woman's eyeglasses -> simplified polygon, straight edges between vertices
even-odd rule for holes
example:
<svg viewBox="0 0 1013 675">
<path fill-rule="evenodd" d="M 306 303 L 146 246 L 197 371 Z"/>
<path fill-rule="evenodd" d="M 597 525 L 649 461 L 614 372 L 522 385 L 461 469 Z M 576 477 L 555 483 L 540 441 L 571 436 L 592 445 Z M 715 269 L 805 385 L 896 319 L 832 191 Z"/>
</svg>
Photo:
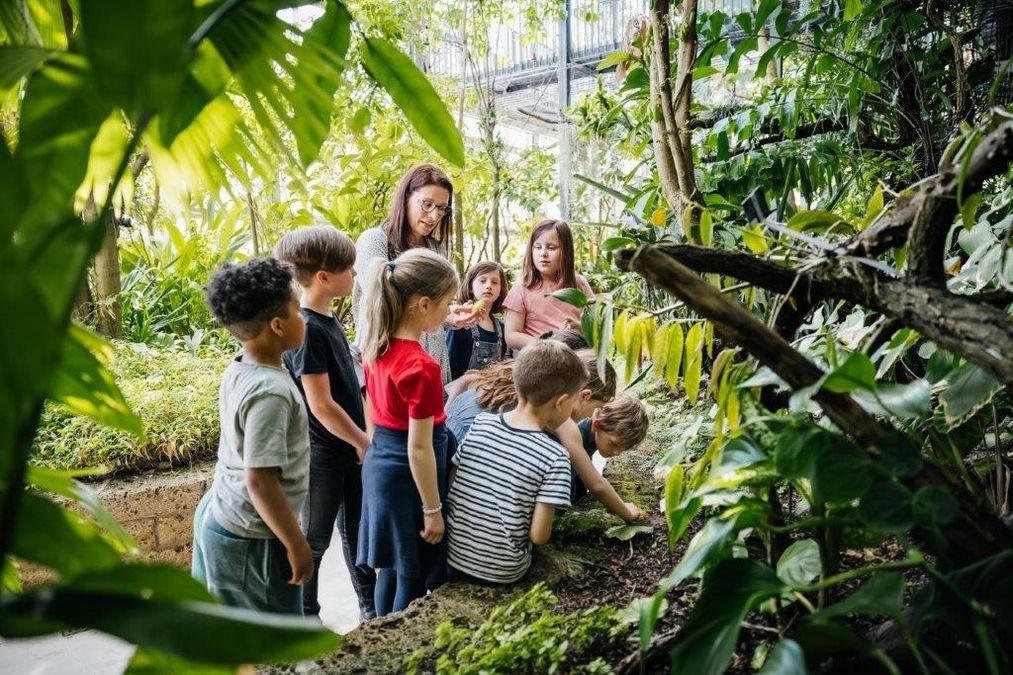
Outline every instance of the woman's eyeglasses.
<svg viewBox="0 0 1013 675">
<path fill-rule="evenodd" d="M 453 210 L 451 205 L 438 206 L 436 203 L 429 199 L 425 198 L 420 198 L 417 203 L 425 213 L 429 214 L 435 211 L 439 212 L 441 218 L 445 217 L 453 212 Z"/>
</svg>

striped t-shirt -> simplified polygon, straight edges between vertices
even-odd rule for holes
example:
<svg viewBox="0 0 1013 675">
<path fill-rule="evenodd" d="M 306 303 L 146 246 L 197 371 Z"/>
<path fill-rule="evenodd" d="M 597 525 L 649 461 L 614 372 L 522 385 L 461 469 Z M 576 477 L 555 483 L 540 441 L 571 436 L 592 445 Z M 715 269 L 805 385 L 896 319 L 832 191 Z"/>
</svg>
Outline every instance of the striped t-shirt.
<svg viewBox="0 0 1013 675">
<path fill-rule="evenodd" d="M 450 565 L 459 571 L 482 580 L 498 583 L 509 583 L 520 579 L 530 567 L 532 546 L 529 536 L 536 501 L 566 508 L 570 503 L 570 462 L 566 451 L 559 442 L 544 432 L 511 428 L 501 414 L 481 413 L 453 458 L 457 472 L 449 494 L 447 506 L 448 558 Z"/>
</svg>

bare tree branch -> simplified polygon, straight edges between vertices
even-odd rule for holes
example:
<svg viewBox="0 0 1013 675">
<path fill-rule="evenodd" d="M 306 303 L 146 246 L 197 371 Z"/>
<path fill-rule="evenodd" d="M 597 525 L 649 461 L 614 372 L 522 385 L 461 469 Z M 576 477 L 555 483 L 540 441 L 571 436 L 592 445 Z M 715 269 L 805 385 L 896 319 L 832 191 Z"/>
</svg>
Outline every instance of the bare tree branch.
<svg viewBox="0 0 1013 675">
<path fill-rule="evenodd" d="M 695 272 L 722 274 L 779 294 L 790 296 L 795 302 L 808 304 L 825 299 L 844 299 L 880 312 L 909 326 L 947 350 L 964 357 L 983 368 L 1007 384 L 1013 384 L 1013 332 L 1010 327 L 1010 318 L 1001 307 L 966 296 L 955 295 L 942 288 L 917 284 L 910 281 L 890 277 L 850 257 L 828 258 L 816 264 L 789 269 L 750 254 L 686 245 L 663 245 L 656 248 Z"/>
<path fill-rule="evenodd" d="M 726 339 L 741 346 L 796 390 L 811 386 L 820 380 L 824 372 L 791 346 L 787 341 L 737 303 L 729 299 L 658 246 L 644 246 L 634 251 L 629 249 L 617 252 L 616 260 L 620 268 L 638 273 L 650 283 L 673 294 L 702 316 L 713 322 L 716 330 Z M 958 562 L 973 562 L 1013 546 L 1013 532 L 961 486 L 950 479 L 933 464 L 926 462 L 920 472 L 906 482 L 914 490 L 927 485 L 940 485 L 957 494 L 962 507 L 959 519 L 944 528 L 942 541 L 923 532 L 914 531 L 919 538 L 930 543 L 932 549 Z M 812 395 L 828 416 L 841 430 L 855 438 L 870 456 L 877 457 L 881 454 L 880 444 L 893 428 L 864 410 L 850 396 L 819 390 Z"/>
</svg>

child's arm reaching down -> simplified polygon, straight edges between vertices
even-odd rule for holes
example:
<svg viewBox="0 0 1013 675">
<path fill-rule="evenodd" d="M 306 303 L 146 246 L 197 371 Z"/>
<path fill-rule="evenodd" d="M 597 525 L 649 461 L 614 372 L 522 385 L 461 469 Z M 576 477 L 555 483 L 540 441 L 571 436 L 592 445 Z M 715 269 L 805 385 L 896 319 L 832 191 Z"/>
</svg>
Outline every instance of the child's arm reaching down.
<svg viewBox="0 0 1013 675">
<path fill-rule="evenodd" d="M 417 487 L 423 506 L 424 528 L 420 535 L 423 540 L 431 544 L 437 544 L 442 540 L 445 528 L 442 513 L 439 509 L 441 505 L 437 477 L 437 467 L 433 442 L 433 416 L 422 420 L 409 418 L 408 445 L 408 455 L 410 470 Z M 426 510 L 435 510 L 431 513 L 426 513 Z"/>
<path fill-rule="evenodd" d="M 640 510 L 632 503 L 623 501 L 609 481 L 598 472 L 583 446 L 579 428 L 573 420 L 568 420 L 554 431 L 566 449 L 575 472 L 594 497 L 613 514 L 629 522 L 637 520 L 641 517 Z"/>
<path fill-rule="evenodd" d="M 255 509 L 270 529 L 286 548 L 289 563 L 292 570 L 292 577 L 288 582 L 293 585 L 302 585 L 312 578 L 314 567 L 310 547 L 286 498 L 279 479 L 279 469 L 275 467 L 248 467 L 245 475 L 246 485 Z"/>
<path fill-rule="evenodd" d="M 536 545 L 541 545 L 546 543 L 550 539 L 555 511 L 555 506 L 551 504 L 540 502 L 536 502 L 529 532 L 529 537 L 531 542 Z"/>
</svg>

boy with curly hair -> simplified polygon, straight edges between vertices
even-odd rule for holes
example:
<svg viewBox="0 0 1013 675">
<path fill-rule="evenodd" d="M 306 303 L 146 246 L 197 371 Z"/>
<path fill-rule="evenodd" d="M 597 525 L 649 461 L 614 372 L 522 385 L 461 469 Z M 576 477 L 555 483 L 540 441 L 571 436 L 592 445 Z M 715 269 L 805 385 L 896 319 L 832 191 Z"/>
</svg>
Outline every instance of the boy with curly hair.
<svg viewBox="0 0 1013 675">
<path fill-rule="evenodd" d="M 193 575 L 229 605 L 276 613 L 302 614 L 302 585 L 312 577 L 314 567 L 310 548 L 297 520 L 308 488 L 309 442 L 308 419 L 302 396 L 282 362 L 282 353 L 302 345 L 306 327 L 293 288 L 291 267 L 274 259 L 253 259 L 241 265 L 227 264 L 212 277 L 206 289 L 208 304 L 215 319 L 242 343 L 243 351 L 225 370 L 220 389 L 221 434 L 214 482 L 197 507 L 194 524 Z"/>
</svg>

